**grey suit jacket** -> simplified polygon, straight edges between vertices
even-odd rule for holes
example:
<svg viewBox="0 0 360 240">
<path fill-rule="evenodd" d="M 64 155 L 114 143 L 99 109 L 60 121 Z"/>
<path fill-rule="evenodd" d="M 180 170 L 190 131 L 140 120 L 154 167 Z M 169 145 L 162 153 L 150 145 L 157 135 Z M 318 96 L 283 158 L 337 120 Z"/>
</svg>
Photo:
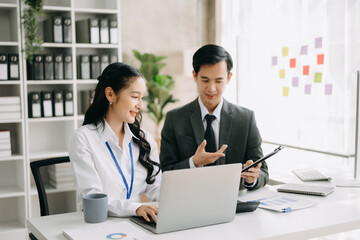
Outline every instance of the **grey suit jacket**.
<svg viewBox="0 0 360 240">
<path fill-rule="evenodd" d="M 200 107 L 197 98 L 193 102 L 168 112 L 165 121 L 161 136 L 161 143 L 160 160 L 163 171 L 179 169 L 189 168 L 189 158 L 195 154 L 197 148 L 204 139 L 204 129 L 202 120 Z M 219 144 L 220 148 L 224 144 L 229 145 L 225 152 L 225 156 L 217 160 L 219 164 L 244 163 L 250 159 L 254 161 L 262 157 L 263 155 L 261 147 L 262 140 L 257 127 L 253 111 L 230 103 L 224 99 L 223 107 L 221 111 L 220 129 L 219 136 Z M 266 162 L 262 162 L 261 173 L 255 186 L 249 189 L 250 190 L 265 186 L 268 181 L 268 170 Z"/>
</svg>

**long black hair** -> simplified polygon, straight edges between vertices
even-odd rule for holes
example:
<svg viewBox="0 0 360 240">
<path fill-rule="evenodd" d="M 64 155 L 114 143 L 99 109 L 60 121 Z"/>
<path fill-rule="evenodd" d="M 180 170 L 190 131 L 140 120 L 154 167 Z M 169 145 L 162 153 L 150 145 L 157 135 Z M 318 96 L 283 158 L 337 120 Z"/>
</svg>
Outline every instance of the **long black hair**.
<svg viewBox="0 0 360 240">
<path fill-rule="evenodd" d="M 136 77 L 140 77 L 144 78 L 140 72 L 131 66 L 121 63 L 112 63 L 106 67 L 102 73 L 98 78 L 99 81 L 96 87 L 93 102 L 86 111 L 83 125 L 92 124 L 98 127 L 105 126 L 105 118 L 109 108 L 109 102 L 105 95 L 105 89 L 110 86 L 117 95 L 120 91 L 129 87 Z M 140 125 L 142 118 L 140 111 L 136 117 L 134 123 L 128 124 L 132 132 L 136 137 L 131 138 L 139 147 L 139 162 L 144 166 L 147 171 L 146 183 L 151 184 L 155 181 L 155 177 L 160 171 L 160 164 L 150 159 L 151 146 L 145 138 L 145 133 L 141 130 Z M 153 175 L 154 166 L 158 166 L 158 171 Z"/>
</svg>

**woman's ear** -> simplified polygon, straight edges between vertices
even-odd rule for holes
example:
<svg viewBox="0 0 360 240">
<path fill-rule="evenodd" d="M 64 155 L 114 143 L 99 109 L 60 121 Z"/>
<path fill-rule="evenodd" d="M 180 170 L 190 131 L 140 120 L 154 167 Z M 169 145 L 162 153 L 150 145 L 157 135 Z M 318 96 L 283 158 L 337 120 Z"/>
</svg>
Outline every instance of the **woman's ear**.
<svg viewBox="0 0 360 240">
<path fill-rule="evenodd" d="M 112 88 L 110 87 L 106 87 L 105 90 L 105 95 L 108 101 L 111 103 L 116 101 L 116 96 Z"/>
</svg>

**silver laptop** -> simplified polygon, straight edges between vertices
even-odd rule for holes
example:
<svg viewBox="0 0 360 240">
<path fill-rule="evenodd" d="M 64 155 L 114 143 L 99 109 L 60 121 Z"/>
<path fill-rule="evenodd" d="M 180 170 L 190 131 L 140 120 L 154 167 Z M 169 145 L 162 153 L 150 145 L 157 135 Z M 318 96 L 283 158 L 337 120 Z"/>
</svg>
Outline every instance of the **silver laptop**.
<svg viewBox="0 0 360 240">
<path fill-rule="evenodd" d="M 163 172 L 158 209 L 157 224 L 153 222 L 149 224 L 143 218 L 137 217 L 131 217 L 130 220 L 151 231 L 157 234 L 204 226 L 232 221 L 235 216 L 242 166 L 241 164 L 229 164 L 198 168 L 168 171 Z"/>
</svg>

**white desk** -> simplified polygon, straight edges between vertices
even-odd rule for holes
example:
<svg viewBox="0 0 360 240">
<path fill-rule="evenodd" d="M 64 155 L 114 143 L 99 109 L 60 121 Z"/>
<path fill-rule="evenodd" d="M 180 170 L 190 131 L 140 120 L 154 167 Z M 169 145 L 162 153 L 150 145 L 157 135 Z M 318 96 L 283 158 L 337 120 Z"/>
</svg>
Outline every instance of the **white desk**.
<svg viewBox="0 0 360 240">
<path fill-rule="evenodd" d="M 312 199 L 319 202 L 317 206 L 287 213 L 278 213 L 258 208 L 255 212 L 237 214 L 233 222 L 228 223 L 175 232 L 166 234 L 156 235 L 151 233 L 155 239 L 162 240 L 169 239 L 173 240 L 194 239 L 206 239 L 208 240 L 217 239 L 244 239 L 248 240 L 255 239 L 293 239 L 307 239 L 360 228 L 360 188 L 336 188 L 335 191 L 326 197 L 321 197 L 301 195 L 296 195 L 305 198 Z M 44 239 L 66 239 L 62 234 L 62 229 L 72 229 L 96 226 L 100 226 L 104 224 L 127 220 L 126 218 L 109 218 L 106 222 L 98 224 L 89 224 L 85 223 L 81 212 L 71 213 L 32 218 L 28 219 L 28 228 L 39 240 Z"/>
</svg>

